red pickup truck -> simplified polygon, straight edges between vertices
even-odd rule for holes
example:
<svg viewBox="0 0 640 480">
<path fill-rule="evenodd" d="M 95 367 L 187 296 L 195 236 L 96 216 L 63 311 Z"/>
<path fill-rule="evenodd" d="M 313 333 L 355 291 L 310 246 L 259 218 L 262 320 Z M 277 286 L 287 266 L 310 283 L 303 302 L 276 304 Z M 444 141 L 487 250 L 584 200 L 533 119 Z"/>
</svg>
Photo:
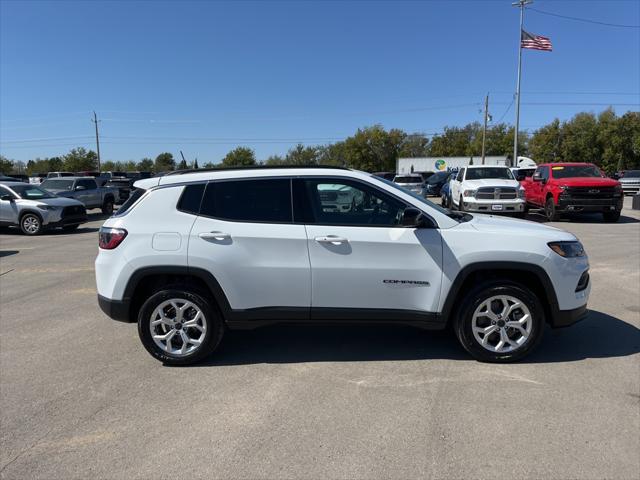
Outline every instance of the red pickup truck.
<svg viewBox="0 0 640 480">
<path fill-rule="evenodd" d="M 605 222 L 615 222 L 619 219 L 623 201 L 622 188 L 618 181 L 605 177 L 599 168 L 589 163 L 553 163 L 539 165 L 533 175 L 522 180 L 521 184 L 525 191 L 527 206 L 535 208 L 544 208 L 545 215 L 549 221 L 557 220 L 562 213 L 602 212 Z"/>
</svg>

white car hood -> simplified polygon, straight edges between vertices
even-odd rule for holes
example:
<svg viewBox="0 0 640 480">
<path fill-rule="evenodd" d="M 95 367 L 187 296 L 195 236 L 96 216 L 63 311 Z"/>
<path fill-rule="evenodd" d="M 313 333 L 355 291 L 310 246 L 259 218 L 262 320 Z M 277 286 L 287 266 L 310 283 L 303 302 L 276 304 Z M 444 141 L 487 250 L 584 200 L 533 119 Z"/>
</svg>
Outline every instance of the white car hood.
<svg viewBox="0 0 640 480">
<path fill-rule="evenodd" d="M 466 188 L 494 187 L 506 187 L 519 188 L 520 184 L 517 180 L 493 179 L 482 179 L 478 180 L 465 180 L 463 183 Z"/>
<path fill-rule="evenodd" d="M 477 230 L 483 232 L 503 232 L 510 235 L 520 235 L 541 238 L 547 238 L 551 241 L 575 241 L 576 237 L 572 234 L 561 229 L 531 221 L 516 219 L 507 217 L 478 214 L 473 214 L 473 219 L 468 223 Z"/>
</svg>

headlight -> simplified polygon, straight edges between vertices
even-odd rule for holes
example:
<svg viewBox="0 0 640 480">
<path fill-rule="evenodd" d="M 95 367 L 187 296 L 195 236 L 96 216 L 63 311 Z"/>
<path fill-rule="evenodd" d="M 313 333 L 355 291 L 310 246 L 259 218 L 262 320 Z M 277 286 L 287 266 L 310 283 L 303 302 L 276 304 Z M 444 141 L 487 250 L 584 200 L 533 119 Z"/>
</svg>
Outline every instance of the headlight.
<svg viewBox="0 0 640 480">
<path fill-rule="evenodd" d="M 40 204 L 36 206 L 38 208 L 43 210 L 52 211 L 56 210 L 60 207 L 43 204 Z"/>
<path fill-rule="evenodd" d="M 569 187 L 566 185 L 560 185 L 559 187 L 562 192 L 565 192 Z"/>
<path fill-rule="evenodd" d="M 547 244 L 554 252 L 563 257 L 568 258 L 580 257 L 585 256 L 585 252 L 582 244 L 578 241 L 565 241 L 561 242 L 551 242 Z"/>
<path fill-rule="evenodd" d="M 477 192 L 477 190 L 465 190 L 463 194 L 464 197 L 475 197 Z"/>
<path fill-rule="evenodd" d="M 520 188 L 518 191 L 518 198 L 520 199 L 524 199 L 526 198 L 525 189 Z"/>
</svg>

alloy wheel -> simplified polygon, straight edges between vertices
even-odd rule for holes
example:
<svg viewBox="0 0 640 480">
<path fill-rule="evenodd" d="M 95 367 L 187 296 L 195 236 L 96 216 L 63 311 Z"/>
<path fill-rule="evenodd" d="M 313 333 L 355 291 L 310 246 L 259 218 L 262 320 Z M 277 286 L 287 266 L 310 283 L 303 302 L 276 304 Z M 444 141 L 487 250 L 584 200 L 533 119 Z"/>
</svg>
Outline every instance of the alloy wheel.
<svg viewBox="0 0 640 480">
<path fill-rule="evenodd" d="M 475 340 L 484 348 L 494 353 L 504 353 L 511 352 L 523 346 L 530 337 L 532 332 L 533 320 L 530 310 L 522 301 L 515 297 L 506 295 L 491 297 L 483 301 L 476 309 L 472 318 L 472 330 Z"/>
<path fill-rule="evenodd" d="M 22 223 L 23 229 L 29 234 L 36 234 L 40 229 L 40 222 L 38 218 L 34 215 L 28 215 L 23 218 Z"/>
<path fill-rule="evenodd" d="M 188 355 L 197 350 L 204 341 L 207 327 L 204 314 L 200 308 L 193 302 L 178 298 L 173 298 L 163 302 L 155 308 L 149 320 L 149 326 L 152 338 L 156 345 L 165 352 L 178 357 Z"/>
</svg>

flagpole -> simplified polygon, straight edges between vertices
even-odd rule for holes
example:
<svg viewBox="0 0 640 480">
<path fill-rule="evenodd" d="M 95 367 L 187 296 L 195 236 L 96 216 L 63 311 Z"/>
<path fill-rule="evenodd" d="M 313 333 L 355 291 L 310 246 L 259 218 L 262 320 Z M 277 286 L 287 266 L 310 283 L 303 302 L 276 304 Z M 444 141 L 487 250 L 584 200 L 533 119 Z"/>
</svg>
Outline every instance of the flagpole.
<svg viewBox="0 0 640 480">
<path fill-rule="evenodd" d="M 519 0 L 516 2 L 512 3 L 512 6 L 519 6 L 520 10 L 520 26 L 518 34 L 518 62 L 517 81 L 515 97 L 516 105 L 516 115 L 514 135 L 514 150 L 512 162 L 512 166 L 517 167 L 518 149 L 519 117 L 520 117 L 520 90 L 521 78 L 522 56 L 522 35 L 525 5 L 533 3 L 533 0 Z"/>
</svg>

